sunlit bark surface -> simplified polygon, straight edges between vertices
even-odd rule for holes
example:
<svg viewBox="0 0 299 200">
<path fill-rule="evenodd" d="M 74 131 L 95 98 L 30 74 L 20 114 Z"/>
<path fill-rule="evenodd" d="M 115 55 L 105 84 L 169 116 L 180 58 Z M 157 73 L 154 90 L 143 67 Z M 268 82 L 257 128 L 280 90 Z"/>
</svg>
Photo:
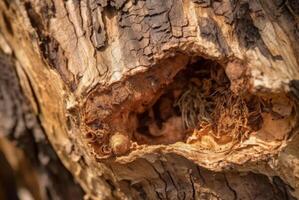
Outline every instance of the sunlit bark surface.
<svg viewBox="0 0 299 200">
<path fill-rule="evenodd" d="M 17 72 L 19 84 L 37 120 L 61 161 L 85 191 L 85 198 L 98 199 L 285 199 L 299 197 L 298 174 L 298 145 L 299 53 L 299 9 L 297 0 L 280 1 L 268 0 L 263 1 L 253 0 L 234 1 L 176 0 L 157 1 L 125 0 L 116 1 L 98 0 L 17 0 L 13 1 L 1 0 L 0 5 L 0 44 L 2 51 L 14 59 L 13 69 Z M 10 109 L 3 89 L 3 113 L 7 113 L 4 108 Z"/>
</svg>

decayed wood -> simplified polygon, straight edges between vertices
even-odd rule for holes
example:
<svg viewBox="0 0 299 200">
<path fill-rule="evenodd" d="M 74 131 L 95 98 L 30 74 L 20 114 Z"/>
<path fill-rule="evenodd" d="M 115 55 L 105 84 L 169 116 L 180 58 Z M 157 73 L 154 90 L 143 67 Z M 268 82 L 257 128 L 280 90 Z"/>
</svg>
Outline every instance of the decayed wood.
<svg viewBox="0 0 299 200">
<path fill-rule="evenodd" d="M 21 147 L 22 151 L 13 144 L 4 138 L 0 138 L 0 157 L 1 167 L 0 180 L 1 188 L 0 193 L 1 199 L 16 199 L 20 198 L 49 199 L 82 199 L 82 195 L 77 186 L 72 183 L 71 179 L 66 171 L 64 171 L 51 148 L 47 143 L 43 132 L 31 111 L 30 106 L 26 105 L 27 101 L 22 95 L 12 63 L 13 59 L 9 59 L 9 55 L 1 55 L 0 65 L 2 72 L 0 79 L 2 88 L 1 93 L 1 124 L 0 133 L 13 141 Z M 199 167 L 184 158 L 177 156 L 168 156 L 158 162 L 152 163 L 144 159 L 139 159 L 132 163 L 128 166 L 111 164 L 111 168 L 117 177 L 125 180 L 127 175 L 132 173 L 131 169 L 134 169 L 134 180 L 138 182 L 133 184 L 128 181 L 121 181 L 122 189 L 126 192 L 134 199 L 139 199 L 145 196 L 150 199 L 162 198 L 176 199 L 223 199 L 242 198 L 246 199 L 250 198 L 273 199 L 292 199 L 288 191 L 288 187 L 277 177 L 273 178 L 272 185 L 267 178 L 257 174 L 249 173 L 240 174 L 235 172 L 227 173 L 214 173 Z M 118 136 L 116 134 L 111 140 L 117 140 Z M 185 186 L 181 189 L 177 189 L 183 184 Z M 151 191 L 153 186 L 156 192 Z M 163 167 L 166 171 L 161 171 Z M 188 177 L 184 176 L 188 173 Z"/>
<path fill-rule="evenodd" d="M 296 42 L 299 37 L 298 7 L 295 0 L 281 1 L 206 1 L 194 0 L 140 1 L 53 0 L 49 1 L 1 1 L 0 8 L 1 46 L 4 51 L 13 52 L 18 62 L 16 67 L 22 86 L 41 122 L 50 141 L 62 162 L 71 172 L 86 192 L 88 197 L 102 199 L 125 198 L 176 199 L 209 198 L 196 196 L 204 193 L 205 184 L 196 179 L 198 166 L 215 171 L 254 171 L 271 177 L 278 176 L 291 186 L 293 194 L 299 198 L 298 178 L 296 178 L 298 157 L 296 149 L 298 119 L 297 115 L 299 46 Z M 212 102 L 211 112 L 206 104 L 201 104 L 210 116 L 197 114 L 196 122 L 192 123 L 192 117 L 171 116 L 157 128 L 154 106 L 158 104 L 165 114 L 167 107 L 167 101 L 178 94 L 180 100 L 183 94 L 193 101 L 195 112 L 201 111 L 192 97 L 183 91 L 200 91 L 206 95 L 199 98 Z M 143 134 L 138 129 L 145 117 L 149 135 Z M 217 98 L 209 99 L 213 94 L 207 87 L 217 91 Z M 219 191 L 216 198 L 230 199 Z M 209 73 L 198 80 L 195 73 Z M 222 113 L 228 113 L 229 119 L 222 117 Z M 185 104 L 179 104 L 181 114 Z M 234 195 L 244 194 L 235 190 Z M 232 188 L 228 182 L 225 187 Z M 191 124 L 194 128 L 186 129 Z M 169 93 L 171 98 L 164 96 Z"/>
</svg>

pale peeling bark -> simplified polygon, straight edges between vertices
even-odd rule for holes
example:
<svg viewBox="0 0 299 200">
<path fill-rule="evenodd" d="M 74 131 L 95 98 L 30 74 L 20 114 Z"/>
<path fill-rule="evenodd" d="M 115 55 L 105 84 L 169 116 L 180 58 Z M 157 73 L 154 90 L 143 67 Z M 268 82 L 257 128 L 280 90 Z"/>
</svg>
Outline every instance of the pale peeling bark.
<svg viewBox="0 0 299 200">
<path fill-rule="evenodd" d="M 260 1 L 213 1 L 195 0 L 139 1 L 127 0 L 117 1 L 75 0 L 17 1 L 4 1 L 0 3 L 1 19 L 1 45 L 4 51 L 13 52 L 18 62 L 16 68 L 23 88 L 37 114 L 53 147 L 64 164 L 73 174 L 90 198 L 99 199 L 234 199 L 256 199 L 255 193 L 261 188 L 254 186 L 254 181 L 250 181 L 249 188 L 240 188 L 240 184 L 255 175 L 240 176 L 237 171 L 251 171 L 271 177 L 279 176 L 288 184 L 293 195 L 299 198 L 297 138 L 298 126 L 297 105 L 299 97 L 298 89 L 299 35 L 299 9 L 297 0 L 279 1 L 270 0 Z M 212 170 L 205 173 L 206 181 L 201 181 L 200 170 Z M 237 183 L 232 185 L 229 176 L 236 177 Z M 213 174 L 220 179 L 217 185 Z M 274 199 L 271 195 L 260 199 Z M 269 184 L 269 191 L 276 187 Z M 244 189 L 249 191 L 245 197 Z"/>
</svg>

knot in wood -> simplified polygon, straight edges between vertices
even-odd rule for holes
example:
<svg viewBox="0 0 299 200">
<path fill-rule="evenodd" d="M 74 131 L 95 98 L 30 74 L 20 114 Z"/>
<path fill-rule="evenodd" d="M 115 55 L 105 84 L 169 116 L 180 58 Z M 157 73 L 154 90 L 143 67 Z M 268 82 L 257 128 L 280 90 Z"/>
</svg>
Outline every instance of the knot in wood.
<svg viewBox="0 0 299 200">
<path fill-rule="evenodd" d="M 226 74 L 231 81 L 232 81 L 242 78 L 242 77 L 244 74 L 246 69 L 244 65 L 241 62 L 237 61 L 233 61 L 228 63 L 225 70 Z"/>
<path fill-rule="evenodd" d="M 112 150 L 115 155 L 121 155 L 126 154 L 130 147 L 130 142 L 129 137 L 121 133 L 115 133 L 110 139 L 110 146 Z"/>
</svg>

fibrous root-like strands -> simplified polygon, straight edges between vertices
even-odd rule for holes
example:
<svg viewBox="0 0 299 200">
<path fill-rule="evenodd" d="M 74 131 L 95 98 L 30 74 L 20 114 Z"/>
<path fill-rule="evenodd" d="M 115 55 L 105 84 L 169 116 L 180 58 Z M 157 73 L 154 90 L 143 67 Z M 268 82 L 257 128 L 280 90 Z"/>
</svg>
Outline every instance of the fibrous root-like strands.
<svg viewBox="0 0 299 200">
<path fill-rule="evenodd" d="M 252 171 L 271 177 L 279 176 L 294 189 L 293 193 L 299 198 L 298 174 L 299 156 L 298 152 L 299 50 L 298 6 L 296 0 L 280 1 L 263 0 L 221 1 L 197 0 L 48 0 L 0 1 L 0 47 L 15 57 L 18 62 L 16 68 L 23 89 L 39 119 L 51 144 L 61 160 L 92 199 L 188 199 L 199 199 L 205 194 L 209 195 L 205 199 L 242 199 L 235 186 L 243 186 L 247 184 L 231 184 L 226 172 Z M 205 193 L 204 185 L 215 182 L 211 171 L 218 171 L 221 184 L 214 186 L 225 190 L 212 189 Z M 206 177 L 199 171 L 210 170 Z M 256 196 L 251 196 L 243 199 L 252 199 Z M 251 175 L 239 179 L 255 177 Z M 255 192 L 255 186 L 250 195 Z"/>
</svg>

